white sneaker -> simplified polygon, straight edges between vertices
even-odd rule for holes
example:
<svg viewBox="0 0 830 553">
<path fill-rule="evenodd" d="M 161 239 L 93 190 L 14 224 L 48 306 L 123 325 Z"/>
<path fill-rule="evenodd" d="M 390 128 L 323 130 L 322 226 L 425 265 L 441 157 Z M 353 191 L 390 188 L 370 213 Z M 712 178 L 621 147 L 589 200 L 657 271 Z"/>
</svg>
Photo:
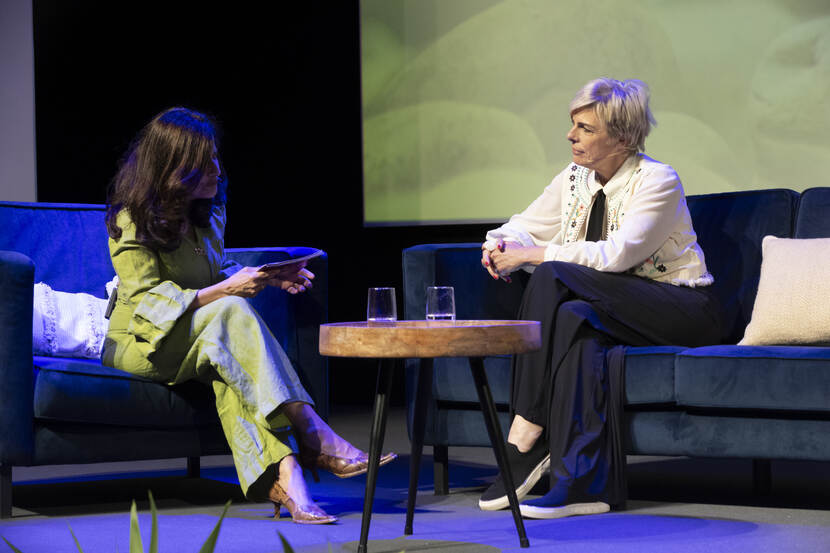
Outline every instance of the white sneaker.
<svg viewBox="0 0 830 553">
<path fill-rule="evenodd" d="M 517 484 L 515 480 L 517 500 L 521 501 L 549 469 L 550 465 L 550 455 L 546 450 L 548 444 L 542 444 L 525 454 L 520 454 L 513 444 L 508 444 L 508 462 L 512 468 L 513 478 L 523 478 L 521 482 Z M 479 509 L 489 511 L 503 509 L 509 507 L 509 502 L 501 473 L 491 486 L 484 492 L 479 500 Z"/>
</svg>

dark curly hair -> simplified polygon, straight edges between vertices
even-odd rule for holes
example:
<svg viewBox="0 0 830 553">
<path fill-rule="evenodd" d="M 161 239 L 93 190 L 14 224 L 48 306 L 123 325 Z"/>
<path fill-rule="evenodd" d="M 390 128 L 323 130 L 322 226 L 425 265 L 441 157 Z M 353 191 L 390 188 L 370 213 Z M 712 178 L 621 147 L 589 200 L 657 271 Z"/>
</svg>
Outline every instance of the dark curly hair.
<svg viewBox="0 0 830 553">
<path fill-rule="evenodd" d="M 216 126 L 207 115 L 181 107 L 173 107 L 155 116 L 140 132 L 126 153 L 111 184 L 107 204 L 106 223 L 109 236 L 116 240 L 121 238 L 122 230 L 116 223 L 118 213 L 126 209 L 136 227 L 136 240 L 149 247 L 166 251 L 176 249 L 180 244 L 188 222 L 194 226 L 207 227 L 214 207 L 225 203 L 226 178 L 223 171 L 219 178 L 217 193 L 212 199 L 191 199 L 204 174 L 212 169 L 218 143 Z"/>
</svg>

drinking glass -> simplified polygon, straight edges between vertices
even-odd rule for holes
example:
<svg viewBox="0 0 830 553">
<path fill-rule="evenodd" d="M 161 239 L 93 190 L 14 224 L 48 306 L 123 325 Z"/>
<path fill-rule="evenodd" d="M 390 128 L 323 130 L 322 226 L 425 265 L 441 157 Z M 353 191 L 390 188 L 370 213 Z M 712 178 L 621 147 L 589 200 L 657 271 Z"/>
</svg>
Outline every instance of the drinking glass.
<svg viewBox="0 0 830 553">
<path fill-rule="evenodd" d="M 450 286 L 431 286 L 427 288 L 426 297 L 426 320 L 455 320 L 455 312 L 454 289 Z"/>
<path fill-rule="evenodd" d="M 367 321 L 374 322 L 393 322 L 397 320 L 397 315 L 395 289 L 391 287 L 368 288 L 367 311 Z"/>
</svg>

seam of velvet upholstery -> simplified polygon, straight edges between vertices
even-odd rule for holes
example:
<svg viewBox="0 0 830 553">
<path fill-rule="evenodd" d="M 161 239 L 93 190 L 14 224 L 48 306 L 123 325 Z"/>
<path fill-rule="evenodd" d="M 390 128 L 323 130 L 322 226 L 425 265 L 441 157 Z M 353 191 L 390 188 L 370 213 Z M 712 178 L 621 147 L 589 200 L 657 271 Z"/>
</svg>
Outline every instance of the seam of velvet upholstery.
<svg viewBox="0 0 830 553">
<path fill-rule="evenodd" d="M 794 224 L 794 238 L 822 238 L 830 236 L 830 223 L 825 215 L 830 207 L 830 188 L 822 187 L 805 189 L 801 194 Z"/>
</svg>

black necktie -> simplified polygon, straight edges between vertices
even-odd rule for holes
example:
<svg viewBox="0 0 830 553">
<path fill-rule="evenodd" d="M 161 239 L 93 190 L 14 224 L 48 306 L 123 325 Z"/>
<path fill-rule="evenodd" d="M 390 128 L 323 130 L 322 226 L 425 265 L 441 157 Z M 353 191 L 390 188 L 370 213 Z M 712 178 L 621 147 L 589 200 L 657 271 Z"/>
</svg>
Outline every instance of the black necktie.
<svg viewBox="0 0 830 553">
<path fill-rule="evenodd" d="M 593 203 L 590 214 L 586 236 L 586 241 L 591 241 L 596 242 L 602 240 L 603 229 L 605 214 L 605 196 L 604 191 L 600 189 Z"/>
</svg>

